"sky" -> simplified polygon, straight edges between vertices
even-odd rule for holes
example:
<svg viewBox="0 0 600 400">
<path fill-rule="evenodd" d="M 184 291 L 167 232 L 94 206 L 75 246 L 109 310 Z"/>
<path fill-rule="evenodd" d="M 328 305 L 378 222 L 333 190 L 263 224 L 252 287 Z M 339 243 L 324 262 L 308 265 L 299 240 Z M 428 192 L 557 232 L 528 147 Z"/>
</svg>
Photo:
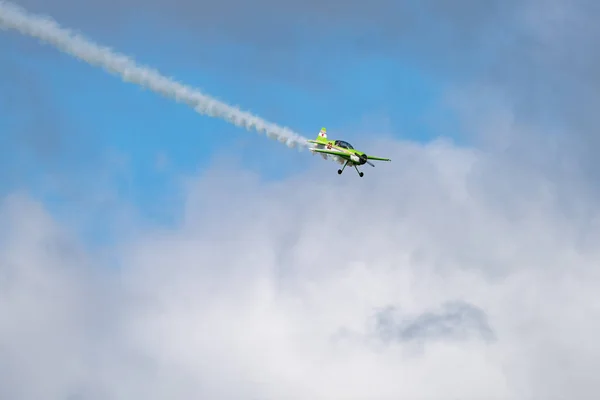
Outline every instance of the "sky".
<svg viewBox="0 0 600 400">
<path fill-rule="evenodd" d="M 181 0 L 122 1 L 18 0 L 28 11 L 53 16 L 59 23 L 186 84 L 312 139 L 325 126 L 330 138 L 341 138 L 372 155 L 392 158 L 392 162 L 363 167 L 364 178 L 348 169 L 339 177 L 338 165 L 217 119 L 132 84 L 13 31 L 0 30 L 0 302 L 0 399 L 107 399 L 433 399 L 591 399 L 600 388 L 593 371 L 599 369 L 600 257 L 596 244 L 600 238 L 598 136 L 600 102 L 599 3 L 586 0 L 460 1 L 319 1 L 292 2 L 228 0 L 216 3 Z"/>
</svg>

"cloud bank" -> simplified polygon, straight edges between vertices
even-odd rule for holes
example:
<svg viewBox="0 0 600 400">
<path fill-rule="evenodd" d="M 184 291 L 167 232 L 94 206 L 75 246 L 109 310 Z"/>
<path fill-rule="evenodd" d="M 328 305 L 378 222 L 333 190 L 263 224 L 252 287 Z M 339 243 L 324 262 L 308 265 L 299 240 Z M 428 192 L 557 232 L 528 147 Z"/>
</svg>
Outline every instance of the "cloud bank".
<svg viewBox="0 0 600 400">
<path fill-rule="evenodd" d="M 218 166 L 188 181 L 181 222 L 175 229 L 146 228 L 100 258 L 79 243 L 76 235 L 51 218 L 41 205 L 21 194 L 6 198 L 1 206 L 0 393 L 3 398 L 143 398 L 388 399 L 401 398 L 526 399 L 593 398 L 599 388 L 594 372 L 599 366 L 597 290 L 599 286 L 597 239 L 600 233 L 596 208 L 581 191 L 571 193 L 577 204 L 557 202 L 556 182 L 528 168 L 512 169 L 510 158 L 438 142 L 427 145 L 381 143 L 398 162 L 362 180 L 322 175 L 322 170 L 277 183 L 265 183 L 254 175 Z M 523 186 L 513 196 L 497 196 L 492 184 L 512 180 Z M 577 218 L 572 209 L 577 205 L 587 218 Z M 101 260 L 118 259 L 116 270 Z"/>
</svg>

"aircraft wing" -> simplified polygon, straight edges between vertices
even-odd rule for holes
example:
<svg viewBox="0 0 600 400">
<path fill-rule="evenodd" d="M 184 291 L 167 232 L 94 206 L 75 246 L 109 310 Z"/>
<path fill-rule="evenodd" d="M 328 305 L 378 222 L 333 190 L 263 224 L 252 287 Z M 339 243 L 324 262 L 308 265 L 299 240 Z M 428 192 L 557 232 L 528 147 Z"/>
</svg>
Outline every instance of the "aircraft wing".
<svg viewBox="0 0 600 400">
<path fill-rule="evenodd" d="M 372 156 L 368 156 L 366 157 L 370 160 L 386 161 L 390 161 L 392 160 L 388 158 L 384 158 Z"/>
<path fill-rule="evenodd" d="M 323 149 L 315 148 L 310 148 L 310 151 L 337 156 L 347 155 L 344 153 L 339 151 Z"/>
<path fill-rule="evenodd" d="M 310 148 L 308 149 L 314 153 L 320 153 L 323 158 L 326 159 L 330 157 L 335 161 L 341 165 L 343 165 L 346 161 L 346 159 L 340 156 L 344 153 L 329 150 L 316 148 Z"/>
</svg>

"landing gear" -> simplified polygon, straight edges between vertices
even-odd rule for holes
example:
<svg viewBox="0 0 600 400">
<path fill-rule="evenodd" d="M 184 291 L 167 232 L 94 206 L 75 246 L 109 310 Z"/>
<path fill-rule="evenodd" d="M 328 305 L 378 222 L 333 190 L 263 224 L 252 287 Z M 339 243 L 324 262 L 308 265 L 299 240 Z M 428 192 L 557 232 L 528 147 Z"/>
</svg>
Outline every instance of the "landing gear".
<svg viewBox="0 0 600 400">
<path fill-rule="evenodd" d="M 340 175 L 342 174 L 345 168 L 348 164 L 348 162 L 346 162 L 342 168 L 337 171 Z M 364 173 L 358 170 L 357 166 L 355 165 L 353 165 L 357 172 L 360 177 L 363 177 L 364 175 Z"/>
<path fill-rule="evenodd" d="M 357 166 L 355 164 L 354 167 L 356 170 L 358 174 L 361 178 L 364 176 L 364 173 L 358 170 Z"/>
</svg>

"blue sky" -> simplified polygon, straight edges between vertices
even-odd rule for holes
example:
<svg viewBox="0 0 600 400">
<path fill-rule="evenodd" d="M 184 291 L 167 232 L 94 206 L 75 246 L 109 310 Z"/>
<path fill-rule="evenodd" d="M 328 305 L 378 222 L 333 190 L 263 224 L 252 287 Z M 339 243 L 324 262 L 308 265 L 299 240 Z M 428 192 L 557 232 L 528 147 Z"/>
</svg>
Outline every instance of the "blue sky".
<svg viewBox="0 0 600 400">
<path fill-rule="evenodd" d="M 291 174 L 298 174 L 317 163 L 325 170 L 335 172 L 336 167 L 308 154 L 290 149 L 261 135 L 230 125 L 223 121 L 198 114 L 188 107 L 131 84 L 122 82 L 119 78 L 27 38 L 20 38 L 14 33 L 0 35 L 0 45 L 11 50 L 3 55 L 15 68 L 24 70 L 44 85 L 48 101 L 60 119 L 67 143 L 58 160 L 60 180 L 75 182 L 81 190 L 100 179 L 114 191 L 113 196 L 137 209 L 142 217 L 160 223 L 169 223 L 174 218 L 164 206 L 178 197 L 178 177 L 203 172 L 217 159 L 225 159 L 242 168 L 254 171 L 266 180 L 282 179 Z M 293 72 L 259 73 L 254 64 L 247 69 L 240 61 L 258 54 L 252 46 L 220 41 L 215 44 L 196 40 L 192 32 L 169 30 L 152 19 L 128 20 L 129 25 L 117 34 L 106 32 L 90 39 L 134 57 L 137 61 L 228 103 L 237 105 L 275 123 L 288 126 L 306 137 L 314 137 L 321 126 L 327 126 L 331 137 L 341 137 L 368 151 L 370 141 L 378 134 L 419 141 L 427 141 L 439 135 L 457 137 L 455 118 L 442 102 L 446 83 L 440 78 L 419 70 L 410 59 L 387 58 L 383 55 L 358 54 L 342 39 L 328 38 L 327 45 L 315 45 L 311 38 L 299 29 L 293 59 L 298 61 Z M 28 191 L 47 201 L 58 215 L 69 215 L 74 204 L 59 191 L 49 189 L 45 165 L 34 157 L 26 158 L 18 153 L 11 155 L 14 163 L 27 172 L 26 179 L 9 180 L 3 186 L 4 192 L 16 189 Z M 36 110 L 23 107 L 0 110 L 0 121 L 17 126 L 35 118 Z M 334 48 L 336 53 L 313 74 L 324 49 Z M 106 220 L 99 217 L 94 224 L 100 232 Z M 10 145 L 2 151 L 11 153 Z"/>
</svg>

